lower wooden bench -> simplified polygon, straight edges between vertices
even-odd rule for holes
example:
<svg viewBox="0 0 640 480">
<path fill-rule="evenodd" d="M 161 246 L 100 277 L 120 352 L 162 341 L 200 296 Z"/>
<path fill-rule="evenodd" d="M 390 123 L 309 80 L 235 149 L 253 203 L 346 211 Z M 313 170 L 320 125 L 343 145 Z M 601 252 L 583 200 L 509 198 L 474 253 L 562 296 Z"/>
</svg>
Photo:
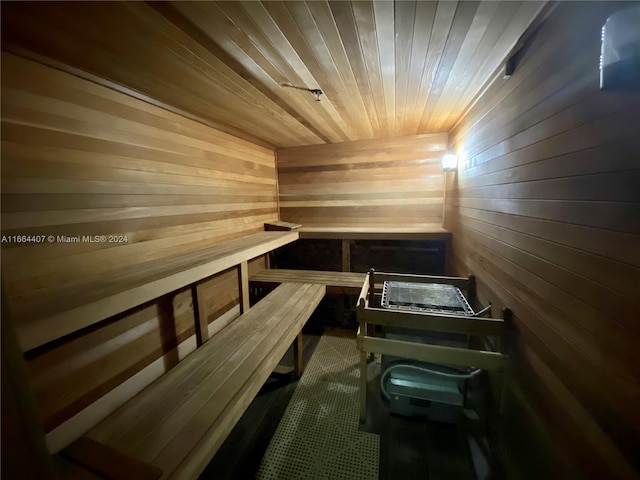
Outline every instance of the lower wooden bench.
<svg viewBox="0 0 640 480">
<path fill-rule="evenodd" d="M 261 284 L 269 284 L 287 282 L 300 282 L 326 285 L 328 293 L 339 293 L 355 295 L 359 295 L 364 281 L 366 277 L 365 273 L 329 271 L 274 269 L 263 270 L 251 276 L 249 280 L 255 286 L 261 286 Z"/>
<path fill-rule="evenodd" d="M 218 334 L 89 432 L 86 437 L 62 452 L 64 456 L 107 478 L 119 479 L 132 478 L 132 468 L 150 478 L 173 478 L 180 479 L 197 478 L 223 442 L 299 333 L 325 293 L 325 285 L 305 283 L 283 283 Z M 105 461 L 105 455 L 115 459 L 119 454 L 129 461 Z"/>
</svg>

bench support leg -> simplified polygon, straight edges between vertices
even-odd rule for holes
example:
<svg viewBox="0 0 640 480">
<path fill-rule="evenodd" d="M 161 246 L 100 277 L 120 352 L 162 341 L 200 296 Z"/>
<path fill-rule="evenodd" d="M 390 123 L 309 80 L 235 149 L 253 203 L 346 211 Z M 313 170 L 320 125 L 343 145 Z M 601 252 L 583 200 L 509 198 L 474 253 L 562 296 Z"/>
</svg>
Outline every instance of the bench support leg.
<svg viewBox="0 0 640 480">
<path fill-rule="evenodd" d="M 350 272 L 351 270 L 350 264 L 351 264 L 350 241 L 351 240 L 343 239 L 342 242 L 342 272 Z"/>
<path fill-rule="evenodd" d="M 367 352 L 361 351 L 360 354 L 360 377 L 359 381 L 360 413 L 360 421 L 362 424 L 366 423 L 367 417 L 367 356 L 368 358 Z"/>
<path fill-rule="evenodd" d="M 191 289 L 192 291 L 192 300 L 194 308 L 195 322 L 195 329 L 197 344 L 197 346 L 201 346 L 209 339 L 207 315 L 206 306 L 205 308 L 202 292 L 202 283 L 192 285 Z"/>
<path fill-rule="evenodd" d="M 240 299 L 241 313 L 245 313 L 249 311 L 250 306 L 249 293 L 249 277 L 248 262 L 244 261 L 239 264 L 239 287 Z"/>
<path fill-rule="evenodd" d="M 303 342 L 302 331 L 297 336 L 294 342 L 294 373 L 296 378 L 299 379 L 301 378 L 304 369 L 303 348 Z"/>
</svg>

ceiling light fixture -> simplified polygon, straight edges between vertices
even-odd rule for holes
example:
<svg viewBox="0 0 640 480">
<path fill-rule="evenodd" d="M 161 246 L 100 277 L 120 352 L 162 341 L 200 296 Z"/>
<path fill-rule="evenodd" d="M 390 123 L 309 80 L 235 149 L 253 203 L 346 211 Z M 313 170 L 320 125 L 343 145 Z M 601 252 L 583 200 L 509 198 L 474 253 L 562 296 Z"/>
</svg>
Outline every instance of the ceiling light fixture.
<svg viewBox="0 0 640 480">
<path fill-rule="evenodd" d="M 324 93 L 321 89 L 315 88 L 317 89 L 312 89 L 304 87 L 295 86 L 290 83 L 281 83 L 281 86 L 286 87 L 292 88 L 300 90 L 307 91 L 315 95 L 318 102 L 321 100 L 320 97 Z"/>
</svg>

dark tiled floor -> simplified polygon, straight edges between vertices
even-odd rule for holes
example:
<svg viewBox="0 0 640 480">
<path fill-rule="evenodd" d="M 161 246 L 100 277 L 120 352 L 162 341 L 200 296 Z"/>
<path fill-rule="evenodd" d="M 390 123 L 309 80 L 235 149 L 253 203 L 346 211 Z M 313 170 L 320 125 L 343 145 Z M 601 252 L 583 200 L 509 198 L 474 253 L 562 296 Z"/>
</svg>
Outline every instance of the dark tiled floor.
<svg viewBox="0 0 640 480">
<path fill-rule="evenodd" d="M 369 421 L 366 427 L 367 431 L 380 434 L 380 480 L 440 480 L 465 480 L 478 478 L 474 471 L 466 437 L 455 426 L 428 422 L 423 420 L 390 415 L 380 395 L 379 386 L 379 365 L 371 363 L 369 379 Z M 253 402 L 201 476 L 202 480 L 217 479 L 249 479 L 254 477 L 263 456 L 298 383 L 288 378 L 273 378 L 265 386 Z M 323 332 L 322 328 L 311 325 L 304 331 L 304 361 L 309 360 Z M 355 337 L 355 332 L 333 329 L 328 334 Z M 285 356 L 283 363 L 292 363 L 292 351 Z"/>
<path fill-rule="evenodd" d="M 263 456 L 297 385 L 296 381 L 287 376 L 273 376 L 261 390 L 238 423 L 200 477 L 201 480 L 218 480 L 231 479 L 246 480 L 254 477 Z M 322 334 L 322 329 L 312 327 L 305 328 L 303 336 L 304 340 L 303 354 L 305 362 L 309 360 Z M 291 347 L 282 361 L 282 365 L 293 365 L 293 351 Z"/>
</svg>

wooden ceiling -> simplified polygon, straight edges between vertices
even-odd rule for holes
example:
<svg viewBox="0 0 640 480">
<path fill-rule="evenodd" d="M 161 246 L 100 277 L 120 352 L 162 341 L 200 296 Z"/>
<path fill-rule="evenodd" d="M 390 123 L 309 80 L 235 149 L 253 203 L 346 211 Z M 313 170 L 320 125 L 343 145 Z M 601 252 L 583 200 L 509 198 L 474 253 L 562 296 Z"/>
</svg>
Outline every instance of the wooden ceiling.
<svg viewBox="0 0 640 480">
<path fill-rule="evenodd" d="M 119 88 L 241 137 L 274 148 L 449 131 L 489 77 L 493 74 L 546 2 L 366 1 L 250 1 L 246 2 L 42 2 L 2 2 L 2 33 L 3 49 L 73 69 L 113 82 Z M 311 93 L 285 85 L 324 90 L 320 101 Z"/>
</svg>

